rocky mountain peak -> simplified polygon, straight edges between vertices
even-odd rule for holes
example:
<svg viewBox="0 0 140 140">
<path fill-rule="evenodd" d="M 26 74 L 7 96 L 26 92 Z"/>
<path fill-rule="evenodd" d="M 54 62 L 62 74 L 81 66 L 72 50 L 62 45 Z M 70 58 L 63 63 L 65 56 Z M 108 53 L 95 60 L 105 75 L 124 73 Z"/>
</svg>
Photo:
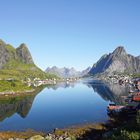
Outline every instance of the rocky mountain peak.
<svg viewBox="0 0 140 140">
<path fill-rule="evenodd" d="M 126 55 L 127 54 L 123 46 L 121 46 L 117 47 L 113 52 L 113 55 Z"/>
<path fill-rule="evenodd" d="M 101 57 L 97 63 L 93 65 L 93 66 L 89 73 L 90 74 L 94 75 L 99 74 L 104 74 L 121 73 L 131 73 L 129 74 L 136 73 L 140 73 L 140 56 L 136 57 L 132 55 L 128 54 L 127 53 L 124 48 L 125 47 L 120 46 L 118 47 L 111 53 L 103 57 Z"/>
<path fill-rule="evenodd" d="M 31 55 L 26 45 L 27 44 L 22 43 L 16 50 L 17 55 L 21 60 L 22 61 L 25 63 L 30 64 L 34 63 Z"/>
<path fill-rule="evenodd" d="M 136 57 L 138 58 L 139 59 L 140 59 L 140 55 Z"/>
<path fill-rule="evenodd" d="M 3 46 L 7 44 L 1 39 L 0 40 L 0 46 Z"/>
</svg>

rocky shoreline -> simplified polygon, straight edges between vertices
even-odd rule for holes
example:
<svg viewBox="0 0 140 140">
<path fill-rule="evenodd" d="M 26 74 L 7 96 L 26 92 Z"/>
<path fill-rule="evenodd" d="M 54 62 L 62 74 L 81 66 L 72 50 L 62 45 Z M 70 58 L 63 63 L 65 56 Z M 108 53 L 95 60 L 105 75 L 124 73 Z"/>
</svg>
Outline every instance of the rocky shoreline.
<svg viewBox="0 0 140 140">
<path fill-rule="evenodd" d="M 24 132 L 9 132 L 11 131 L 5 132 L 0 132 L 0 140 L 92 140 L 94 138 L 96 140 L 100 139 L 108 133 L 114 126 L 114 124 L 112 123 L 105 123 L 103 124 L 90 124 L 79 126 L 75 126 L 70 128 L 60 129 L 56 129 L 51 133 L 36 132 L 32 130 L 28 130 Z"/>
<path fill-rule="evenodd" d="M 35 89 L 30 89 L 32 90 L 19 91 L 14 92 L 16 91 L 10 91 L 0 92 L 1 97 L 3 95 L 12 95 L 25 94 L 31 93 L 35 92 Z"/>
<path fill-rule="evenodd" d="M 18 138 L 13 138 L 13 137 L 6 139 L 9 140 L 75 140 L 77 139 L 73 136 L 69 136 L 66 134 L 61 136 L 57 136 L 53 134 L 49 134 L 45 136 L 39 135 L 35 135 L 31 137 L 26 139 L 27 138 L 20 138 L 16 137 Z M 0 139 L 3 140 L 7 140 L 5 139 Z"/>
</svg>

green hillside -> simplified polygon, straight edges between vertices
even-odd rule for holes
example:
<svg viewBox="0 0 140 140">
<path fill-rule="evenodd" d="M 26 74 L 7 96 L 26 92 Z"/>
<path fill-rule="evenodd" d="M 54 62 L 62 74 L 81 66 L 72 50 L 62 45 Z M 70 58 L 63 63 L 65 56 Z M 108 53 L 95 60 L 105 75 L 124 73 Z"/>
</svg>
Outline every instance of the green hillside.
<svg viewBox="0 0 140 140">
<path fill-rule="evenodd" d="M 37 77 L 42 79 L 49 78 L 49 79 L 52 78 L 56 78 L 58 77 L 52 74 L 48 74 L 44 72 L 40 69 L 34 64 L 26 64 L 18 60 L 11 60 L 5 64 L 3 68 L 3 69 L 0 70 L 0 77 L 1 79 L 12 78 L 19 80 L 22 80 L 26 78 L 30 78 L 32 79 Z"/>
<path fill-rule="evenodd" d="M 48 79 L 58 78 L 58 77 L 52 74 L 50 74 L 46 73 L 36 66 L 28 49 L 26 45 L 23 43 L 17 48 L 16 49 L 11 45 L 10 44 L 6 44 L 4 41 L 0 40 L 0 92 L 22 92 L 27 90 L 31 90 L 33 88 L 27 86 L 27 81 L 30 77 L 31 82 L 32 80 L 33 82 L 34 78 L 40 78 L 41 80 Z"/>
</svg>

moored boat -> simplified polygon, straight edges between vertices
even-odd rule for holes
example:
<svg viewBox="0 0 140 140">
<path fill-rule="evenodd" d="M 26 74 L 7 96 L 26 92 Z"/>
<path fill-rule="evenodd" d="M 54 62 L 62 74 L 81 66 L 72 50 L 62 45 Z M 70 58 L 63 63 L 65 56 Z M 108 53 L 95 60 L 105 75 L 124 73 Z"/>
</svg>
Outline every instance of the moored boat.
<svg viewBox="0 0 140 140">
<path fill-rule="evenodd" d="M 133 101 L 140 101 L 140 95 L 134 95 L 132 98 Z"/>
</svg>

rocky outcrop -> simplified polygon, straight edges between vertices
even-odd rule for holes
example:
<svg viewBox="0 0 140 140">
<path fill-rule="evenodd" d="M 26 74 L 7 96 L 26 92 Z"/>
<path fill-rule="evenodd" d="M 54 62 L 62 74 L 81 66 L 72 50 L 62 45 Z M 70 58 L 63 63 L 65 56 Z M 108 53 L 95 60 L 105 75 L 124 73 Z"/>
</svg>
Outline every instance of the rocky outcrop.
<svg viewBox="0 0 140 140">
<path fill-rule="evenodd" d="M 54 66 L 51 68 L 48 67 L 46 70 L 47 73 L 55 74 L 56 75 L 63 78 L 77 77 L 81 77 L 87 74 L 91 68 L 89 67 L 86 69 L 82 71 L 78 71 L 73 68 L 69 68 L 63 67 L 65 68 L 59 68 L 55 66 Z"/>
<path fill-rule="evenodd" d="M 48 135 L 44 136 L 39 135 L 35 135 L 29 138 L 24 139 L 26 138 L 10 138 L 7 140 L 76 140 L 76 137 L 74 136 L 69 136 L 67 133 L 62 135 L 58 136 L 54 134 L 49 133 Z M 3 140 L 2 138 L 1 140 Z"/>
<path fill-rule="evenodd" d="M 124 48 L 125 47 L 120 46 L 116 48 L 113 52 L 109 54 L 103 55 L 99 61 L 95 64 L 93 66 L 89 73 L 90 74 L 94 75 L 102 73 L 106 74 L 119 73 L 140 73 L 140 56 L 136 57 L 132 55 L 128 54 L 127 53 Z"/>
<path fill-rule="evenodd" d="M 0 70 L 3 66 L 3 64 L 4 66 L 7 62 L 9 58 L 8 57 L 8 53 L 5 47 L 6 44 L 1 40 L 0 41 Z"/>
<path fill-rule="evenodd" d="M 20 45 L 16 50 L 17 55 L 19 59 L 23 62 L 27 64 L 31 64 L 34 63 L 31 55 L 26 45 L 24 43 Z"/>
<path fill-rule="evenodd" d="M 88 67 L 88 68 L 82 71 L 81 74 L 83 76 L 87 75 L 91 69 L 91 67 Z"/>
<path fill-rule="evenodd" d="M 4 41 L 0 40 L 0 69 L 2 69 L 4 65 L 8 62 L 12 60 L 14 60 L 25 63 L 26 64 L 32 64 L 34 63 L 31 55 L 26 45 L 24 44 L 22 44 L 16 49 L 9 44 L 6 44 Z"/>
</svg>

